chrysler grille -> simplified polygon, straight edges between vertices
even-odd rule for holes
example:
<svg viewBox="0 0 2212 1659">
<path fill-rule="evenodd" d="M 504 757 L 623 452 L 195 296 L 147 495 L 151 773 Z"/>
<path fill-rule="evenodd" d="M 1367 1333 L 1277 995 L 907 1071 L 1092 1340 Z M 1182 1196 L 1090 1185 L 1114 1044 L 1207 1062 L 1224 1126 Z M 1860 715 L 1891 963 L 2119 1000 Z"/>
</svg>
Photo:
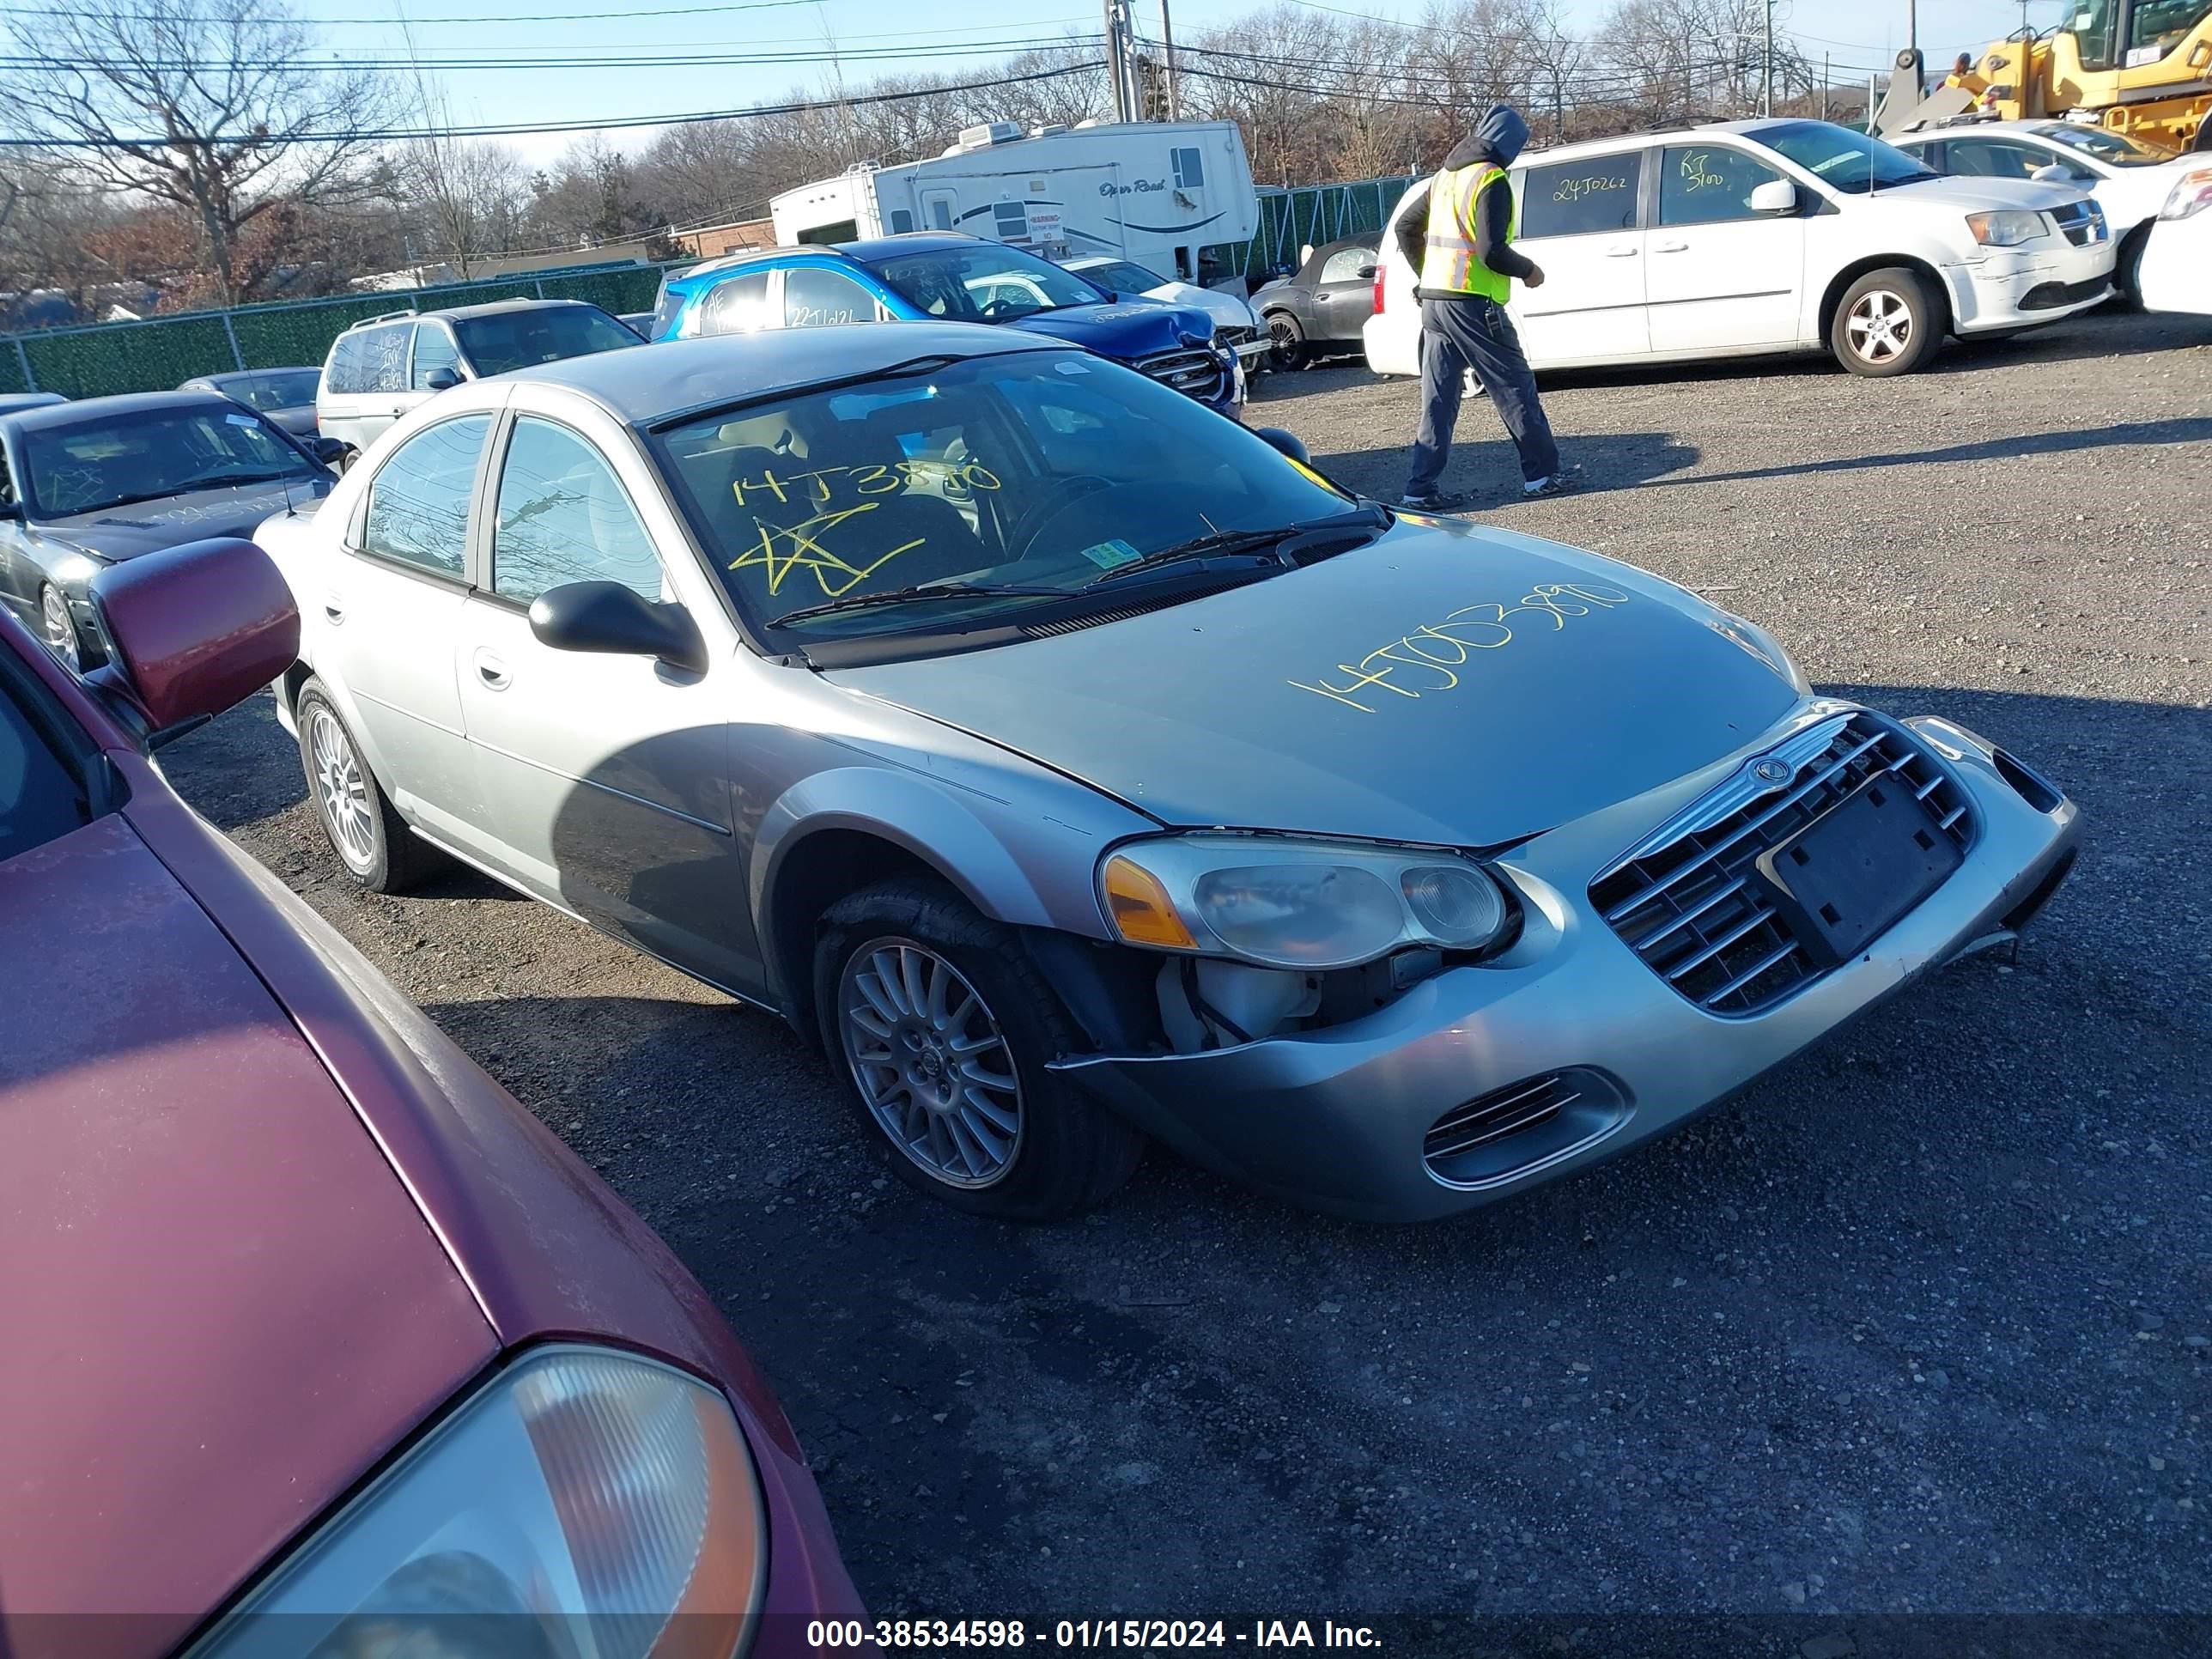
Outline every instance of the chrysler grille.
<svg viewBox="0 0 2212 1659">
<path fill-rule="evenodd" d="M 1218 395 L 1223 367 L 1212 350 L 1201 348 L 1160 354 L 1140 360 L 1135 366 L 1140 372 L 1177 391 L 1208 402 Z"/>
<path fill-rule="evenodd" d="M 1707 799 L 1726 809 L 1706 819 L 1693 807 L 1687 828 L 1645 846 L 1592 883 L 1590 896 L 1608 926 L 1656 972 L 1688 1000 L 1716 1014 L 1746 1015 L 1770 1007 L 1827 970 L 1817 954 L 1796 935 L 1755 866 L 1759 855 L 1779 846 L 1869 783 L 1887 774 L 1904 785 L 1932 828 L 1964 852 L 1975 829 L 1962 788 L 1902 730 L 1863 713 L 1807 734 L 1760 760 L 1783 759 L 1790 775 L 1738 805 L 1729 799 L 1730 784 Z M 1826 740 L 1807 755 L 1807 736 L 1816 743 L 1826 733 Z"/>
</svg>

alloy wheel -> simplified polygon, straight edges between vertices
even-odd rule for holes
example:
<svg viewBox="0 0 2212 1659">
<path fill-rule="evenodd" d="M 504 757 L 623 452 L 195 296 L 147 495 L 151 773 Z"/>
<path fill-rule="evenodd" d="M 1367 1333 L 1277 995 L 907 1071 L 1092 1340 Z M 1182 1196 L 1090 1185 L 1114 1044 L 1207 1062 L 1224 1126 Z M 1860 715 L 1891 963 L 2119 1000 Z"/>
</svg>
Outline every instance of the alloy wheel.
<svg viewBox="0 0 2212 1659">
<path fill-rule="evenodd" d="M 1022 1141 L 1022 1091 L 1005 1034 L 979 994 L 950 962 L 927 946 L 901 937 L 871 940 L 851 955 L 840 978 L 838 1027 L 849 1068 L 864 1103 L 876 1122 L 908 1158 L 934 1179 L 963 1189 L 989 1188 L 1007 1175 Z"/>
<path fill-rule="evenodd" d="M 309 724 L 309 746 L 318 802 L 335 848 L 352 869 L 365 872 L 374 865 L 376 849 L 375 830 L 364 773 L 344 727 L 331 711 L 319 705 L 313 709 Z"/>
<path fill-rule="evenodd" d="M 1303 335 L 1293 322 L 1279 313 L 1269 319 L 1268 327 L 1270 365 L 1281 371 L 1297 368 L 1303 353 Z"/>
<path fill-rule="evenodd" d="M 74 672 L 81 670 L 82 663 L 77 634 L 65 599 L 56 589 L 48 585 L 40 590 L 40 612 L 43 639 L 60 661 Z"/>
<path fill-rule="evenodd" d="M 1915 325 L 1911 307 L 1903 296 L 1887 289 L 1875 289 L 1859 297 L 1847 317 L 1846 333 L 1852 351 L 1869 364 L 1887 363 L 1905 351 L 1911 340 Z"/>
</svg>

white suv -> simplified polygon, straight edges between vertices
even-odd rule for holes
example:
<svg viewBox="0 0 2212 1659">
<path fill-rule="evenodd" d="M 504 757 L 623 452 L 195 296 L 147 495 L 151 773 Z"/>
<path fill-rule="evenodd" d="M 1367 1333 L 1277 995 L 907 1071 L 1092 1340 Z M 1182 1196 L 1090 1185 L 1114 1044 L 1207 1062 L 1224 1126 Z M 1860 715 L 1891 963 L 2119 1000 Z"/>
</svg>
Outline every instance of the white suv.
<svg viewBox="0 0 2212 1659">
<path fill-rule="evenodd" d="M 1885 143 L 1827 122 L 1776 119 L 1722 123 L 1577 144 L 1522 156 L 1510 171 L 1519 203 L 1519 247 L 1547 276 L 1540 289 L 1516 286 L 1510 309 L 1532 367 L 1540 369 L 1828 349 L 1848 370 L 1874 377 L 1903 374 L 1923 365 L 1945 335 L 2001 335 L 2051 321 L 2092 306 L 2110 294 L 2116 253 L 2100 211 L 2079 189 L 2036 181 L 1942 179 Z M 1418 374 L 1419 323 L 1415 274 L 1386 232 L 1376 310 L 1363 331 L 1369 364 L 1379 374 Z"/>
</svg>

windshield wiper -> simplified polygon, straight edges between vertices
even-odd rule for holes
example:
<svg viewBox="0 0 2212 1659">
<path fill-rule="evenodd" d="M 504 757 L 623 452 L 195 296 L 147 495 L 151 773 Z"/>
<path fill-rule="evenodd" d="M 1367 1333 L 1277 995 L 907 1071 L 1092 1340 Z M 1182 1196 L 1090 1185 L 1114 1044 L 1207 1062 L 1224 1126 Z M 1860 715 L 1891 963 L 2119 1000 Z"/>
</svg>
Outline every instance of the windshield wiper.
<svg viewBox="0 0 2212 1659">
<path fill-rule="evenodd" d="M 886 604 L 945 598 L 989 596 L 1024 596 L 1068 598 L 1076 591 L 1042 585 L 949 582 L 924 584 L 866 593 L 850 594 L 790 611 L 774 619 L 774 625 L 781 628 L 797 621 Z"/>
<path fill-rule="evenodd" d="M 312 476 L 304 471 L 284 471 L 214 474 L 206 475 L 176 484 L 163 493 L 168 495 L 180 495 L 204 489 L 270 482 L 288 477 Z"/>
<path fill-rule="evenodd" d="M 1154 551 L 1109 569 L 1084 584 L 1085 591 L 1162 566 L 1214 556 L 1257 550 L 1275 546 L 1297 537 L 1319 532 L 1365 528 L 1383 529 L 1390 523 L 1387 509 L 1371 504 L 1347 513 L 1268 528 L 1218 532 Z"/>
</svg>

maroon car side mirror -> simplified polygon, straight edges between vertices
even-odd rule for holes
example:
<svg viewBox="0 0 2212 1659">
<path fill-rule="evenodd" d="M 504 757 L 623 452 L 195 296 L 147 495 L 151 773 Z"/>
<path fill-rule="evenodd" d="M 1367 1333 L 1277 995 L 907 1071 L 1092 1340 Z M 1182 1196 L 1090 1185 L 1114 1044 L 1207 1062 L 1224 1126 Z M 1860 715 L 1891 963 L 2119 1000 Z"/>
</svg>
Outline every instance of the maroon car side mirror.
<svg viewBox="0 0 2212 1659">
<path fill-rule="evenodd" d="M 289 586 L 272 561 L 257 544 L 237 538 L 218 538 L 181 544 L 106 567 L 92 579 L 91 596 L 112 659 L 86 678 L 117 692 L 143 714 L 154 732 L 222 713 L 283 675 L 298 659 L 299 617 Z"/>
</svg>

